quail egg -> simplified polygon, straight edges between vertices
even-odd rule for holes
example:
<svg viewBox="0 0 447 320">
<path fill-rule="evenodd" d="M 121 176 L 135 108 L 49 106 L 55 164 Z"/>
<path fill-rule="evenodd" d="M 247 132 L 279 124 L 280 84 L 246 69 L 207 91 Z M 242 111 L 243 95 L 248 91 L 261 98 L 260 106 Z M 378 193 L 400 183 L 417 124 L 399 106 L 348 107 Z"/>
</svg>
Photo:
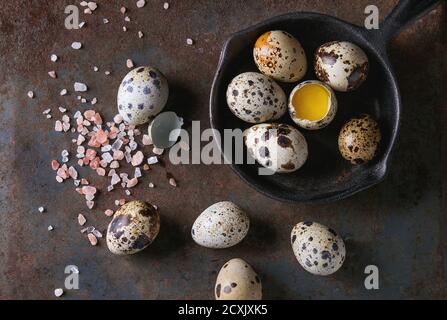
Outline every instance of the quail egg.
<svg viewBox="0 0 447 320">
<path fill-rule="evenodd" d="M 369 64 L 367 55 L 365 53 L 362 49 L 353 43 L 347 42 L 334 41 L 324 44 L 318 48 L 315 54 L 315 71 L 318 78 L 329 85 L 335 90 L 344 92 L 354 90 L 360 86 L 367 78 Z"/>
<path fill-rule="evenodd" d="M 194 223 L 191 231 L 192 237 L 197 244 L 209 248 L 227 248 L 235 245 L 242 241 L 249 229 L 249 219 L 243 210 L 233 203 L 229 201 L 224 201 L 213 204 L 209 207 L 198 216 Z"/>
<path fill-rule="evenodd" d="M 130 124 L 139 125 L 148 122 L 150 118 L 158 114 L 165 106 L 168 99 L 169 92 L 168 83 L 164 75 L 158 69 L 148 66 L 134 68 L 125 76 L 120 85 L 117 97 L 117 103 L 119 112 L 125 121 Z"/>
<path fill-rule="evenodd" d="M 292 172 L 297 170 L 306 162 L 308 155 L 308 147 L 305 137 L 295 128 L 289 125 L 272 123 L 273 124 L 261 124 L 255 125 L 244 131 L 244 141 L 250 155 L 260 164 L 265 167 L 270 169 L 275 172 L 284 173 Z"/>
<path fill-rule="evenodd" d="M 293 251 L 300 265 L 307 271 L 313 274 L 322 276 L 329 275 L 337 271 L 342 265 L 345 259 L 346 252 L 344 243 L 341 237 L 333 230 L 321 224 L 313 222 L 301 222 L 294 226 L 291 233 L 291 242 Z"/>
<path fill-rule="evenodd" d="M 218 274 L 215 287 L 215 296 L 216 300 L 262 300 L 262 287 L 261 282 L 257 274 L 249 264 L 240 258 L 235 258 L 224 264 Z"/>
<path fill-rule="evenodd" d="M 232 80 L 227 89 L 226 96 L 228 105 L 233 114 L 242 120 L 251 123 L 259 123 L 278 119 L 285 114 L 287 107 L 287 99 L 285 93 L 279 85 L 271 79 L 262 74 L 254 72 L 247 72 L 238 75 Z"/>
<path fill-rule="evenodd" d="M 291 92 L 289 100 L 289 113 L 293 121 L 299 126 L 306 129 L 313 130 L 320 129 L 328 125 L 334 118 L 337 111 L 337 100 L 334 92 L 327 84 L 314 80 L 309 80 L 298 84 Z"/>
<path fill-rule="evenodd" d="M 107 246 L 112 253 L 120 255 L 131 254 L 137 253 L 147 247 L 155 239 L 158 234 L 160 225 L 160 220 L 159 215 L 152 205 L 142 201 L 137 200 L 126 203 L 116 211 L 107 229 Z"/>
<path fill-rule="evenodd" d="M 307 70 L 307 62 L 305 53 L 299 41 L 287 32 L 279 30 L 272 31 L 269 31 L 261 35 L 257 40 L 254 47 L 253 54 L 255 62 L 259 70 L 264 74 L 271 77 L 276 80 L 284 82 L 296 82 L 303 78 Z"/>
<path fill-rule="evenodd" d="M 349 120 L 342 128 L 339 135 L 338 140 L 339 149 L 342 156 L 353 164 L 357 164 L 366 163 L 372 160 L 377 153 L 381 138 L 381 134 L 378 123 L 369 115 L 363 114 L 358 117 Z"/>
</svg>

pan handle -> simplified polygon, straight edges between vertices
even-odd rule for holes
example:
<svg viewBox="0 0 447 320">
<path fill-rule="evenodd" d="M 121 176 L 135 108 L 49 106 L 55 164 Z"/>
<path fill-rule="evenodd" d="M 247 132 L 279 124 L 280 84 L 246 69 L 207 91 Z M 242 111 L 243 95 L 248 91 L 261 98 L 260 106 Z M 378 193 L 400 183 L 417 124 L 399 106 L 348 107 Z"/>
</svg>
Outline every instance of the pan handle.
<svg viewBox="0 0 447 320">
<path fill-rule="evenodd" d="M 433 9 L 441 0 L 400 0 L 391 12 L 382 23 L 380 28 L 381 30 L 382 38 L 387 44 L 402 28 L 421 17 Z"/>
</svg>

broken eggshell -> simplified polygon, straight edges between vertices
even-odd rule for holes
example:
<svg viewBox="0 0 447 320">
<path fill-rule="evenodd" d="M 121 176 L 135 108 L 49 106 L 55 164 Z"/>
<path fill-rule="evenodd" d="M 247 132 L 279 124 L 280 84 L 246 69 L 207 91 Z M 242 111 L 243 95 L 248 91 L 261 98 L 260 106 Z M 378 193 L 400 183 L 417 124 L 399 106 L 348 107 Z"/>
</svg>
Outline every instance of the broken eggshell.
<svg viewBox="0 0 447 320">
<path fill-rule="evenodd" d="M 148 134 L 153 143 L 155 147 L 162 149 L 168 148 L 174 145 L 180 135 L 180 130 L 184 122 L 182 118 L 177 116 L 175 112 L 170 111 L 168 112 L 164 112 L 155 117 L 148 127 Z"/>
</svg>

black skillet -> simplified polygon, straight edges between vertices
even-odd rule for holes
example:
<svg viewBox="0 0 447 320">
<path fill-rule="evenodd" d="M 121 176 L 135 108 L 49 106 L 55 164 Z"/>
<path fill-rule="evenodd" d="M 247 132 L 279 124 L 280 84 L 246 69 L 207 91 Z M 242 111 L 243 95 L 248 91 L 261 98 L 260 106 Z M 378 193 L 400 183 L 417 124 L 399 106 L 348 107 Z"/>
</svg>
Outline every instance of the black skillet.
<svg viewBox="0 0 447 320">
<path fill-rule="evenodd" d="M 390 155 L 398 133 L 401 103 L 396 79 L 386 53 L 387 42 L 403 27 L 429 11 L 439 0 L 404 0 L 399 2 L 385 21 L 381 23 L 378 30 L 368 30 L 326 15 L 303 12 L 292 13 L 273 18 L 232 35 L 223 48 L 212 87 L 210 99 L 210 119 L 212 128 L 218 130 L 223 138 L 223 130 L 238 128 L 243 130 L 251 126 L 232 115 L 226 103 L 226 89 L 232 78 L 245 71 L 258 71 L 253 61 L 252 48 L 257 38 L 268 30 L 284 30 L 295 36 L 301 43 L 306 52 L 309 66 L 308 71 L 303 80 L 316 79 L 313 68 L 313 54 L 318 46 L 326 42 L 337 40 L 349 41 L 361 46 L 368 56 L 370 64 L 368 79 L 356 90 L 349 93 L 336 92 L 339 108 L 335 120 L 326 128 L 314 131 L 299 130 L 306 136 L 309 147 L 309 157 L 304 166 L 294 173 L 265 176 L 258 175 L 258 164 L 231 164 L 234 171 L 253 188 L 277 200 L 296 202 L 327 202 L 341 199 L 368 188 L 383 180 L 388 170 Z M 363 113 L 369 113 L 377 119 L 381 127 L 382 135 L 380 150 L 374 160 L 367 164 L 353 166 L 342 158 L 339 153 L 337 140 L 339 131 L 343 124 L 352 117 Z M 295 84 L 281 84 L 287 96 Z M 288 114 L 276 122 L 293 124 Z"/>
</svg>

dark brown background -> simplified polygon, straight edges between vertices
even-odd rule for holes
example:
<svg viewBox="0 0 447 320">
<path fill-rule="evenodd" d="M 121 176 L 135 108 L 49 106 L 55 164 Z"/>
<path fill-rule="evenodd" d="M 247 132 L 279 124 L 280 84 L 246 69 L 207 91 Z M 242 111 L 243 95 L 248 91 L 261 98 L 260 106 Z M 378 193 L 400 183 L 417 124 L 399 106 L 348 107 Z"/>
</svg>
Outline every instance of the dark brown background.
<svg viewBox="0 0 447 320">
<path fill-rule="evenodd" d="M 136 9 L 134 1 L 101 1 L 93 16 L 86 16 L 87 27 L 72 31 L 64 29 L 64 7 L 70 1 L 15 1 L 3 2 L 0 13 L 0 298 L 53 298 L 53 289 L 63 286 L 65 265 L 74 264 L 80 268 L 80 290 L 66 292 L 65 298 L 212 299 L 216 273 L 226 261 L 235 257 L 245 258 L 258 272 L 263 282 L 264 297 L 276 299 L 365 298 L 447 298 L 446 160 L 447 88 L 447 3 L 409 28 L 393 41 L 389 51 L 399 81 L 402 97 L 402 124 L 389 177 L 379 185 L 343 201 L 326 205 L 284 204 L 265 197 L 241 182 L 228 166 L 185 165 L 167 168 L 178 180 L 179 188 L 174 189 L 167 184 L 164 168 L 156 167 L 144 178 L 144 185 L 134 191 L 135 198 L 143 198 L 159 206 L 162 219 L 161 233 L 153 245 L 140 254 L 128 257 L 117 257 L 108 252 L 103 239 L 98 247 L 91 247 L 76 222 L 77 213 L 85 213 L 89 223 L 104 231 L 109 219 L 101 212 L 111 206 L 121 192 L 99 197 L 96 209 L 89 212 L 70 182 L 56 184 L 49 160 L 59 157 L 62 149 L 69 147 L 74 158 L 71 136 L 54 132 L 54 119 L 48 121 L 40 112 L 51 106 L 56 117 L 58 105 L 66 105 L 72 113 L 80 108 L 73 94 L 62 98 L 57 94 L 64 87 L 72 91 L 73 81 L 85 81 L 91 88 L 86 96 L 99 98 L 99 104 L 95 106 L 109 121 L 116 111 L 116 91 L 121 79 L 128 72 L 124 62 L 131 57 L 137 65 L 149 64 L 160 68 L 169 79 L 172 93 L 168 107 L 190 120 L 199 120 L 208 128 L 208 100 L 211 83 L 223 43 L 230 34 L 267 18 L 292 11 L 313 11 L 333 15 L 353 23 L 363 24 L 365 5 L 376 4 L 383 18 L 395 4 L 394 0 L 372 1 L 222 1 L 170 0 L 170 10 L 163 10 L 163 1 L 149 1 L 144 9 Z M 347 238 L 348 256 L 343 268 L 332 277 L 319 277 L 306 273 L 297 263 L 289 243 L 292 225 L 305 219 L 317 221 L 332 227 Z M 253 220 L 249 235 L 239 246 L 225 250 L 210 250 L 198 246 L 190 239 L 190 228 L 197 215 L 212 203 L 227 199 L 235 202 L 247 210 Z M 373 263 L 380 268 L 380 291 L 366 291 L 363 285 L 364 267 Z M 119 7 L 124 2 L 129 9 L 130 22 L 126 33 L 121 30 L 124 23 Z M 87 170 L 80 171 L 102 188 L 107 184 Z M 71 41 L 81 41 L 85 46 L 76 52 L 70 48 Z M 50 53 L 56 53 L 61 59 L 54 65 L 49 59 Z M 58 80 L 48 78 L 47 71 L 56 69 Z M 31 100 L 26 96 L 27 90 L 34 90 L 36 98 Z M 196 41 L 194 46 L 184 45 L 188 36 Z M 41 205 L 48 209 L 43 215 L 36 211 Z M 138 29 L 146 33 L 142 40 L 136 36 Z M 158 187 L 152 190 L 146 186 L 152 180 Z M 92 72 L 92 65 L 100 66 L 100 73 Z M 104 16 L 111 21 L 106 26 L 101 22 Z M 102 73 L 107 69 L 113 73 L 108 78 Z M 53 232 L 46 231 L 49 224 L 56 228 Z"/>
</svg>

